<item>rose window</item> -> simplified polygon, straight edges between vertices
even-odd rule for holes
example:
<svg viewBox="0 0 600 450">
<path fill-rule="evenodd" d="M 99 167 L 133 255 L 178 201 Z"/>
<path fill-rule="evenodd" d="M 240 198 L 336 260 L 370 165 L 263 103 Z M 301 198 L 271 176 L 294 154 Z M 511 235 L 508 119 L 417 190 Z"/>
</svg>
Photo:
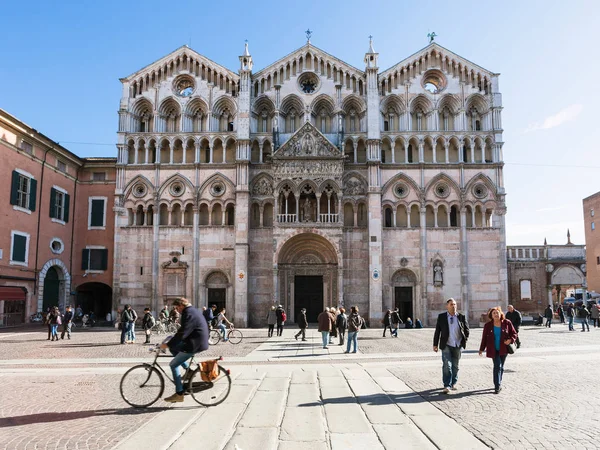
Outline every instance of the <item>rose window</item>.
<svg viewBox="0 0 600 450">
<path fill-rule="evenodd" d="M 224 194 L 226 189 L 224 183 L 218 181 L 214 183 L 213 183 L 210 189 L 211 194 L 216 197 L 218 197 Z"/>
<path fill-rule="evenodd" d="M 435 187 L 434 191 L 437 196 L 441 198 L 444 198 L 448 196 L 450 192 L 448 185 L 444 183 L 438 183 Z"/>
<path fill-rule="evenodd" d="M 394 189 L 394 193 L 397 197 L 402 198 L 406 197 L 409 193 L 409 189 L 407 185 L 403 183 L 399 183 L 395 185 Z"/>
<path fill-rule="evenodd" d="M 185 188 L 182 182 L 175 182 L 173 183 L 172 183 L 169 190 L 170 190 L 171 195 L 175 196 L 173 197 L 178 197 L 182 195 L 185 191 Z"/>
<path fill-rule="evenodd" d="M 142 183 L 136 184 L 133 189 L 133 193 L 135 197 L 142 197 L 146 195 L 147 190 L 145 184 Z"/>
<path fill-rule="evenodd" d="M 474 186 L 472 191 L 474 196 L 477 198 L 485 198 L 487 195 L 487 189 L 484 184 L 479 183 Z"/>
</svg>

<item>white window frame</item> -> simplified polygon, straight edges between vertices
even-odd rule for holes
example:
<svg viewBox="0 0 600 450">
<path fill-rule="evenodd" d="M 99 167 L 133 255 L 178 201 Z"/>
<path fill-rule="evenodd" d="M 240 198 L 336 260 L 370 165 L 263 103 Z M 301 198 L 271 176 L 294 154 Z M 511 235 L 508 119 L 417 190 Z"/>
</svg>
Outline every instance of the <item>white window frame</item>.
<svg viewBox="0 0 600 450">
<path fill-rule="evenodd" d="M 93 196 L 88 198 L 88 230 L 106 230 L 106 220 L 107 218 L 106 213 L 107 209 L 108 197 L 102 196 Z M 103 226 L 91 226 L 92 212 L 92 200 L 104 200 Z"/>
<path fill-rule="evenodd" d="M 61 210 L 62 212 L 62 219 L 58 218 L 52 218 L 51 221 L 62 225 L 66 225 L 66 221 L 64 219 L 64 214 L 66 195 L 68 195 L 68 191 L 63 188 L 59 187 L 60 186 L 53 185 L 52 188 L 59 192 L 63 194 L 63 201 Z M 55 204 L 50 207 L 55 207 Z"/>
<path fill-rule="evenodd" d="M 50 241 L 49 246 L 50 249 L 53 254 L 62 254 L 64 251 L 65 247 L 64 243 L 61 239 L 57 237 L 53 237 Z M 58 241 L 61 245 L 61 249 L 59 251 L 55 251 L 52 246 L 52 245 L 54 241 Z"/>
<path fill-rule="evenodd" d="M 519 291 L 520 289 L 519 295 L 521 300 L 532 300 L 532 283 L 530 279 L 521 279 L 519 282 Z M 526 291 L 527 289 L 523 289 L 523 284 L 524 282 L 528 283 L 529 297 L 525 297 L 523 296 L 524 290 Z"/>
<path fill-rule="evenodd" d="M 105 273 L 105 270 L 89 269 L 91 265 L 91 250 L 105 250 L 108 248 L 104 246 L 91 245 L 89 245 L 84 248 L 90 251 L 88 255 L 88 268 L 85 272 L 87 275 L 87 273 L 96 274 L 101 274 Z"/>
<path fill-rule="evenodd" d="M 21 175 L 29 179 L 28 185 L 27 204 L 29 207 L 31 192 L 31 180 L 35 180 L 35 177 L 30 173 L 21 169 L 15 168 L 14 170 Z M 32 211 L 27 207 L 27 208 L 16 205 L 13 205 L 13 210 L 19 211 L 31 215 Z M 12 251 L 11 254 L 12 256 Z"/>
<path fill-rule="evenodd" d="M 591 224 L 591 230 L 594 231 L 595 229 L 595 222 L 592 221 Z"/>
<path fill-rule="evenodd" d="M 591 208 L 590 214 L 591 212 L 591 217 L 594 217 L 595 213 L 594 208 Z"/>
<path fill-rule="evenodd" d="M 27 267 L 28 265 L 29 248 L 30 238 L 30 234 L 28 233 L 16 230 L 11 230 L 11 243 L 10 258 L 9 265 L 15 265 Z M 13 261 L 14 243 L 14 236 L 16 235 L 22 236 L 26 238 L 25 258 L 25 262 L 19 261 Z"/>
</svg>

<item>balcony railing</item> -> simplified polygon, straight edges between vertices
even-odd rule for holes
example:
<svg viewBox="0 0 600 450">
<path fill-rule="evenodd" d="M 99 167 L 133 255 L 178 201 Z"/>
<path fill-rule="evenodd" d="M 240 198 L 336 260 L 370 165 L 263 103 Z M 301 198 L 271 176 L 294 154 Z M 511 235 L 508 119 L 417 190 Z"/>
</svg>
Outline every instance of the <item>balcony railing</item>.
<svg viewBox="0 0 600 450">
<path fill-rule="evenodd" d="M 338 214 L 320 214 L 320 222 L 325 223 L 337 223 L 338 221 Z"/>
<path fill-rule="evenodd" d="M 295 214 L 277 214 L 277 219 L 279 223 L 291 223 L 296 222 L 297 215 Z"/>
</svg>

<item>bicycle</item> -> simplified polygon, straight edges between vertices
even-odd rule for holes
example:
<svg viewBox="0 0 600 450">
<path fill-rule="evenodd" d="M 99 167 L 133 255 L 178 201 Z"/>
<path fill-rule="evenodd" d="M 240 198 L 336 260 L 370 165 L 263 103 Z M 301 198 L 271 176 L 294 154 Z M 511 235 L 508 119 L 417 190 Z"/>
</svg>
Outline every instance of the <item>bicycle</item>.
<svg viewBox="0 0 600 450">
<path fill-rule="evenodd" d="M 235 345 L 240 343 L 243 339 L 243 335 L 241 331 L 232 327 L 228 331 L 226 335 L 227 337 L 227 341 Z M 219 343 L 223 339 L 221 330 L 215 328 L 211 328 L 209 332 L 209 345 L 215 345 Z"/>
<path fill-rule="evenodd" d="M 169 320 L 165 321 L 157 321 L 155 325 L 151 328 L 151 332 L 158 335 L 161 334 L 173 334 L 177 332 L 180 326 L 180 325 L 175 322 Z"/>
<path fill-rule="evenodd" d="M 157 353 L 152 364 L 144 363 L 130 368 L 123 376 L 120 382 L 120 393 L 125 402 L 134 408 L 146 408 L 155 403 L 163 395 L 165 384 L 165 377 L 174 384 L 174 381 L 157 362 L 162 351 L 159 345 L 149 351 Z M 229 395 L 231 388 L 230 371 L 218 364 L 218 377 L 210 381 L 202 380 L 200 362 L 194 362 L 195 354 L 189 361 L 189 366 L 182 378 L 185 390 L 184 395 L 190 394 L 195 401 L 205 407 L 215 406 L 223 402 Z M 221 361 L 221 357 L 210 361 Z"/>
</svg>

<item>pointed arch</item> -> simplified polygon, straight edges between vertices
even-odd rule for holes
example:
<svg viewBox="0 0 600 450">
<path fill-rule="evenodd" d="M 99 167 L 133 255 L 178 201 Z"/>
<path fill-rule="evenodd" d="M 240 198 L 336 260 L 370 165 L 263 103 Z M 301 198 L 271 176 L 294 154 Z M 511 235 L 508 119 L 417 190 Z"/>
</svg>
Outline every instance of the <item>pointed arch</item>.
<svg viewBox="0 0 600 450">
<path fill-rule="evenodd" d="M 381 113 L 385 115 L 389 113 L 391 109 L 396 115 L 400 115 L 404 113 L 406 109 L 406 105 L 403 98 L 395 94 L 391 94 L 386 96 L 380 103 L 380 109 Z"/>
<path fill-rule="evenodd" d="M 454 179 L 445 173 L 442 172 L 433 177 L 427 184 L 423 191 L 426 197 L 428 193 L 438 182 L 443 181 L 447 183 L 449 187 L 455 194 L 460 199 L 461 191 L 460 187 Z M 448 201 L 447 197 L 444 201 Z"/>
<path fill-rule="evenodd" d="M 194 116 L 200 113 L 205 116 L 208 112 L 208 104 L 203 98 L 199 96 L 194 96 L 185 107 L 185 114 L 192 116 Z"/>
<path fill-rule="evenodd" d="M 231 115 L 236 115 L 237 109 L 235 103 L 232 98 L 226 95 L 222 95 L 214 102 L 212 110 L 213 115 L 217 116 L 221 116 L 227 109 Z"/>
<path fill-rule="evenodd" d="M 453 115 L 457 115 L 460 108 L 460 101 L 457 95 L 451 94 L 446 94 L 441 97 L 437 103 L 437 109 L 442 113 L 446 109 Z"/>
<path fill-rule="evenodd" d="M 466 196 L 472 199 L 472 189 L 474 185 L 480 182 L 484 184 L 488 189 L 492 197 L 492 200 L 497 201 L 497 188 L 493 181 L 485 174 L 483 172 L 479 172 L 472 177 L 466 184 L 464 190 Z M 486 200 L 489 201 L 490 199 Z"/>
<path fill-rule="evenodd" d="M 285 97 L 281 103 L 280 111 L 286 116 L 292 108 L 295 109 L 297 114 L 302 114 L 304 110 L 304 104 L 302 100 L 296 94 L 290 94 Z"/>
<path fill-rule="evenodd" d="M 326 113 L 330 115 L 335 111 L 335 104 L 332 98 L 328 95 L 324 94 L 320 94 L 313 100 L 310 107 L 313 114 L 319 114 L 322 109 L 325 109 Z"/>
<path fill-rule="evenodd" d="M 175 114 L 177 116 L 181 115 L 181 106 L 179 102 L 173 97 L 169 96 L 162 101 L 158 109 L 159 114 L 166 116 L 171 114 Z"/>
<path fill-rule="evenodd" d="M 176 173 L 167 178 L 161 185 L 158 190 L 159 197 L 163 196 L 164 192 L 168 187 L 171 184 L 176 181 L 181 181 L 186 187 L 186 197 L 189 197 L 190 192 L 193 197 L 195 191 L 192 182 L 186 177 L 180 173 Z"/>
<path fill-rule="evenodd" d="M 351 94 L 344 99 L 342 103 L 342 108 L 347 115 L 353 108 L 358 114 L 365 113 L 366 106 L 363 100 L 357 95 Z"/>
<path fill-rule="evenodd" d="M 393 187 L 396 183 L 401 181 L 406 183 L 417 195 L 419 199 L 423 196 L 423 192 L 417 183 L 410 177 L 404 173 L 398 173 L 387 181 L 382 187 L 382 193 L 385 194 L 388 190 L 393 189 Z"/>
<path fill-rule="evenodd" d="M 485 115 L 489 110 L 489 104 L 487 100 L 480 94 L 475 93 L 469 96 L 466 101 L 466 111 L 468 112 L 475 109 L 479 115 Z"/>
<path fill-rule="evenodd" d="M 423 94 L 419 94 L 412 99 L 410 103 L 410 112 L 413 113 L 420 109 L 421 109 L 423 113 L 427 114 L 433 110 L 433 104 L 429 98 Z"/>
<path fill-rule="evenodd" d="M 154 186 L 149 179 L 142 175 L 138 174 L 129 181 L 125 187 L 124 192 L 124 198 L 127 199 L 131 196 L 133 187 L 139 183 L 143 183 L 146 187 L 147 191 L 147 195 L 149 194 L 153 196 L 155 192 Z"/>
<path fill-rule="evenodd" d="M 224 195 L 224 199 L 236 194 L 235 193 L 235 185 L 228 177 L 224 175 L 220 172 L 217 172 L 202 183 L 198 190 L 201 198 L 206 199 L 205 192 L 215 181 L 221 181 L 227 185 L 226 192 Z M 209 194 L 210 198 L 213 196 Z"/>
<path fill-rule="evenodd" d="M 263 94 L 256 98 L 253 104 L 252 111 L 257 114 L 266 109 L 269 115 L 273 114 L 275 110 L 275 106 L 272 100 L 266 95 Z"/>
</svg>

